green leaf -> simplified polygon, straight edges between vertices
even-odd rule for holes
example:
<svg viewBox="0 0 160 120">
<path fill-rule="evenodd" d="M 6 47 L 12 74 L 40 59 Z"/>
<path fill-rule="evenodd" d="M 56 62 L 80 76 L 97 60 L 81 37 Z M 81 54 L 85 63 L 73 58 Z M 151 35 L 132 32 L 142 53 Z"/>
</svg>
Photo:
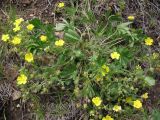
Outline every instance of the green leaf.
<svg viewBox="0 0 160 120">
<path fill-rule="evenodd" d="M 122 23 L 117 26 L 117 29 L 119 33 L 124 34 L 131 34 L 129 30 L 131 29 L 127 26 L 129 25 L 133 22 L 125 22 L 127 23 Z"/>
<path fill-rule="evenodd" d="M 72 75 L 76 70 L 76 65 L 74 64 L 69 64 L 65 66 L 63 66 L 63 70 L 61 72 L 60 76 L 64 78 L 67 77 L 72 77 Z"/>
<path fill-rule="evenodd" d="M 95 16 L 93 12 L 93 10 L 92 12 L 91 10 L 87 12 L 87 16 L 85 17 L 87 17 L 89 22 L 95 22 L 96 20 Z"/>
<path fill-rule="evenodd" d="M 93 29 L 93 30 L 98 37 L 102 37 L 100 36 L 105 35 L 103 34 L 107 31 L 108 33 L 107 29 L 109 29 L 107 27 L 109 26 L 104 25 L 107 23 L 99 23 L 99 27 L 98 25 L 97 29 Z"/>
<path fill-rule="evenodd" d="M 154 79 L 151 77 L 148 76 L 144 78 L 145 82 L 150 86 L 156 85 L 155 84 L 155 79 Z"/>
<path fill-rule="evenodd" d="M 77 9 L 73 7 L 67 7 L 65 8 L 67 15 L 70 15 L 71 17 L 75 16 Z"/>
<path fill-rule="evenodd" d="M 110 22 L 117 21 L 122 21 L 122 20 L 121 16 L 116 15 L 113 15 L 109 16 L 109 18 Z"/>
<path fill-rule="evenodd" d="M 75 30 L 69 29 L 70 30 L 66 31 L 65 36 L 64 35 L 65 39 L 66 39 L 73 42 L 73 41 L 77 41 L 80 40 L 80 36 L 78 34 Z"/>
<path fill-rule="evenodd" d="M 117 26 L 117 28 L 128 28 L 128 24 L 129 25 L 133 22 L 124 22 L 126 23 L 122 23 Z"/>
<path fill-rule="evenodd" d="M 82 90 L 82 94 L 85 98 L 87 96 L 93 98 L 91 97 L 95 96 L 95 93 L 91 83 L 88 79 L 87 81 L 84 82 L 84 86 Z"/>
<path fill-rule="evenodd" d="M 41 28 L 42 25 L 43 27 L 43 23 L 37 18 L 34 19 L 28 22 L 31 24 L 32 24 L 37 28 Z"/>
</svg>

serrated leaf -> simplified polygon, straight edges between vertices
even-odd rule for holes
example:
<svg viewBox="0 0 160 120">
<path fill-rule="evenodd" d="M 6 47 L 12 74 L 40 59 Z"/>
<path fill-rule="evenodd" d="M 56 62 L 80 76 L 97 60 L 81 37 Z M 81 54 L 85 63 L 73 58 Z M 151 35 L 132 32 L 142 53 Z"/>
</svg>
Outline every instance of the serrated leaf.
<svg viewBox="0 0 160 120">
<path fill-rule="evenodd" d="M 122 23 L 117 26 L 117 29 L 119 33 L 126 34 L 131 34 L 129 30 L 131 29 L 127 26 L 129 25 L 133 22 L 125 22 L 127 23 Z"/>
</svg>

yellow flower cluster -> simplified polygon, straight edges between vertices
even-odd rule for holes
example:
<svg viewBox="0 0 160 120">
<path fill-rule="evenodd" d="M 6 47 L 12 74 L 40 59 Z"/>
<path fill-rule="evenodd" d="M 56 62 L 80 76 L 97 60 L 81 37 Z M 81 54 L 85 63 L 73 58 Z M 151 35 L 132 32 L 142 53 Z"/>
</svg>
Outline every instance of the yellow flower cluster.
<svg viewBox="0 0 160 120">
<path fill-rule="evenodd" d="M 13 31 L 15 32 L 20 31 L 21 27 L 21 25 L 20 27 L 21 23 L 25 20 L 22 18 L 18 18 L 20 19 L 16 19 L 13 23 L 14 26 Z M 11 41 L 8 41 L 14 45 L 17 45 L 21 43 L 22 37 L 21 39 L 20 35 L 15 35 L 17 36 L 13 36 L 11 39 Z M 2 34 L 2 39 L 1 37 L 2 41 L 7 42 L 10 38 L 9 34 Z M 29 24 L 25 27 L 30 31 L 33 30 L 34 26 L 33 24 Z"/>
<path fill-rule="evenodd" d="M 129 98 L 126 98 L 126 102 L 129 103 L 133 103 L 133 107 L 137 109 L 143 108 L 142 107 L 142 102 L 139 100 L 138 99 L 132 102 L 132 98 L 131 97 L 127 97 Z M 93 99 L 92 97 L 92 102 L 94 105 L 98 107 L 99 106 L 102 104 L 102 99 L 99 97 L 94 97 Z M 121 106 L 117 105 L 116 104 L 113 108 L 113 111 L 118 112 L 122 110 Z M 107 116 L 102 118 L 102 120 L 114 120 L 111 116 L 107 115 Z M 145 99 L 149 98 L 148 97 L 148 93 L 146 93 L 141 96 L 141 97 Z"/>
<path fill-rule="evenodd" d="M 93 104 L 96 106 L 100 106 L 102 102 L 101 98 L 99 97 L 94 97 L 92 100 Z"/>
<path fill-rule="evenodd" d="M 56 46 L 60 47 L 64 45 L 65 41 L 62 39 L 58 39 L 60 40 L 55 41 L 55 46 Z M 47 36 L 43 35 L 42 36 L 41 34 L 40 39 L 42 42 L 46 42 L 47 40 Z"/>
<path fill-rule="evenodd" d="M 112 59 L 115 59 L 119 60 L 120 56 L 120 54 L 118 52 L 114 52 L 110 54 L 110 55 Z"/>
<path fill-rule="evenodd" d="M 102 76 L 105 76 L 108 72 L 109 74 L 110 68 L 106 65 L 102 65 L 100 69 L 101 71 L 100 76 L 97 76 L 96 78 L 98 82 L 100 80 Z M 132 102 L 133 107 L 137 108 L 138 109 L 142 108 L 142 102 L 139 100 L 132 101 L 132 99 L 133 98 L 129 97 L 125 99 L 127 103 L 131 103 Z M 24 74 L 20 74 L 17 78 L 17 84 L 19 85 L 28 83 L 27 82 L 28 77 Z M 13 31 L 15 32 L 20 31 L 21 26 L 19 25 L 24 21 L 23 18 L 20 18 L 16 20 L 15 21 L 13 24 L 14 26 Z M 24 57 L 25 61 L 29 62 L 29 63 L 34 61 L 34 57 L 32 53 L 31 52 L 27 52 Z M 20 35 L 17 35 L 12 38 L 14 39 L 11 39 L 11 43 L 14 45 L 17 45 L 21 43 L 22 37 L 21 39 Z M 99 97 L 96 97 L 92 98 L 92 103 L 97 107 L 101 105 L 102 103 L 102 99 Z M 117 52 L 115 51 L 110 54 L 110 57 L 113 59 L 119 60 L 121 55 Z M 60 47 L 64 46 L 65 42 L 63 39 L 58 39 L 60 40 L 56 40 L 54 44 L 56 44 L 54 45 Z M 154 42 L 152 38 L 149 37 L 145 39 L 145 45 L 146 45 L 150 46 L 154 44 L 152 43 Z M 118 112 L 122 110 L 121 106 L 118 105 L 114 105 L 112 109 L 113 111 Z M 2 37 L 2 41 L 7 42 L 10 38 L 9 34 L 3 34 Z M 39 38 L 42 42 L 46 42 L 48 38 L 47 37 L 46 35 L 43 35 L 39 36 Z M 35 26 L 33 24 L 29 24 L 25 27 L 30 31 L 32 31 L 33 30 Z M 114 120 L 111 116 L 107 115 L 106 116 L 101 119 L 103 120 Z M 148 93 L 143 93 L 145 94 L 141 95 L 141 98 L 146 99 L 148 98 Z M 62 2 L 61 1 L 58 5 L 59 9 L 60 8 L 64 7 L 64 3 Z M 136 18 L 133 16 L 128 16 L 128 20 L 133 20 Z M 75 92 L 79 93 L 79 88 L 78 88 L 73 92 L 77 93 Z M 136 66 L 136 69 L 141 69 L 141 66 L 137 65 L 139 66 Z M 85 105 L 85 109 L 86 107 L 88 105 Z"/>
<path fill-rule="evenodd" d="M 28 83 L 27 82 L 27 76 L 23 74 L 20 74 L 17 79 L 17 84 L 19 85 Z"/>
<path fill-rule="evenodd" d="M 114 120 L 111 116 L 107 115 L 106 116 L 101 119 L 103 120 Z"/>
</svg>

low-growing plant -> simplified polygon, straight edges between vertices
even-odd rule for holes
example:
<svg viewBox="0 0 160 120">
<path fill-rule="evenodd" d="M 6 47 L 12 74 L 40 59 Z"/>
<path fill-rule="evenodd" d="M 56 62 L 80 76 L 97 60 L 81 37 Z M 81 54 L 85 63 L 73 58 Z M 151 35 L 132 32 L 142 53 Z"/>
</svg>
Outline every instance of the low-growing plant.
<svg viewBox="0 0 160 120">
<path fill-rule="evenodd" d="M 8 26 L 5 30 L 2 35 L 3 46 L 7 46 L 9 51 L 17 54 L 20 58 L 20 63 L 16 65 L 19 69 L 19 75 L 17 78 L 17 87 L 21 90 L 23 99 L 26 100 L 33 99 L 33 96 L 37 94 L 52 93 L 57 94 L 66 94 L 74 99 L 84 99 L 83 103 L 79 106 L 87 110 L 90 115 L 90 119 L 95 119 L 110 120 L 117 119 L 128 114 L 128 111 L 134 112 L 138 111 L 143 111 L 143 103 L 148 97 L 147 89 L 155 84 L 154 75 L 154 68 L 158 65 L 159 53 L 152 51 L 151 47 L 154 43 L 153 39 L 145 35 L 141 29 L 134 29 L 132 25 L 134 18 L 126 22 L 118 15 L 113 15 L 111 10 L 107 9 L 102 15 L 95 14 L 93 9 L 96 2 L 90 3 L 85 1 L 78 4 L 73 3 L 68 7 L 64 4 L 58 5 L 58 12 L 61 12 L 63 17 L 62 21 L 59 21 L 54 24 L 47 24 L 36 18 L 31 20 L 25 20 L 22 18 L 17 18 L 13 20 L 9 19 Z"/>
</svg>

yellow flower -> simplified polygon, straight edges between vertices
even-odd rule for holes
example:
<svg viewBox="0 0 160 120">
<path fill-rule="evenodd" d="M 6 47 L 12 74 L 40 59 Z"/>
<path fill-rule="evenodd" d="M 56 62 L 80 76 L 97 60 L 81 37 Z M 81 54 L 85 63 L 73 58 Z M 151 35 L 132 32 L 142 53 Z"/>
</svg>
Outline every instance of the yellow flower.
<svg viewBox="0 0 160 120">
<path fill-rule="evenodd" d="M 114 53 L 110 53 L 112 54 L 110 55 L 112 59 L 117 59 L 117 61 L 120 57 L 120 54 L 117 52 L 112 52 Z"/>
<path fill-rule="evenodd" d="M 65 4 L 63 3 L 65 2 L 61 2 L 59 3 L 58 4 L 58 8 L 63 8 Z"/>
<path fill-rule="evenodd" d="M 19 77 L 18 75 L 17 82 L 18 85 L 25 84 L 27 83 L 27 76 L 26 76 L 23 74 L 22 73 Z"/>
<path fill-rule="evenodd" d="M 27 29 L 31 31 L 33 30 L 34 26 L 33 24 L 29 24 L 28 26 L 27 24 Z"/>
<path fill-rule="evenodd" d="M 103 117 L 102 120 L 106 120 L 106 117 Z"/>
<path fill-rule="evenodd" d="M 102 67 L 102 72 L 101 70 L 102 76 L 105 76 L 110 70 L 108 66 L 104 65 Z"/>
<path fill-rule="evenodd" d="M 11 44 L 17 45 L 21 43 L 21 38 L 17 36 L 15 36 L 11 42 L 13 43 Z"/>
<path fill-rule="evenodd" d="M 102 118 L 102 120 L 114 120 L 111 116 L 107 115 L 107 116 Z"/>
<path fill-rule="evenodd" d="M 25 56 L 25 60 L 28 62 L 32 62 L 33 60 L 33 54 L 31 53 L 27 53 Z"/>
<path fill-rule="evenodd" d="M 146 99 L 148 98 L 148 93 L 144 93 L 142 96 L 141 94 L 141 98 Z"/>
<path fill-rule="evenodd" d="M 132 97 L 127 97 L 126 99 L 126 103 L 130 103 L 132 101 Z"/>
<path fill-rule="evenodd" d="M 23 18 L 19 18 L 18 20 L 17 18 L 13 24 L 16 26 L 18 26 L 25 20 Z"/>
<path fill-rule="evenodd" d="M 3 39 L 1 40 L 5 42 L 10 39 L 9 34 L 3 34 L 1 39 Z"/>
<path fill-rule="evenodd" d="M 110 70 L 109 67 L 105 65 L 102 66 L 102 67 L 105 71 L 107 74 Z"/>
<path fill-rule="evenodd" d="M 61 40 L 57 40 L 55 43 L 56 46 L 63 46 L 65 42 L 63 41 L 65 40 L 59 39 Z"/>
<path fill-rule="evenodd" d="M 149 46 L 153 45 L 153 39 L 149 37 L 148 36 L 145 40 L 145 45 Z"/>
<path fill-rule="evenodd" d="M 138 109 L 142 107 L 142 102 L 140 100 L 137 100 L 133 101 L 133 107 L 137 108 Z"/>
<path fill-rule="evenodd" d="M 100 106 L 102 102 L 101 98 L 99 97 L 94 97 L 92 100 L 93 104 L 96 106 Z"/>
<path fill-rule="evenodd" d="M 113 110 L 117 112 L 120 111 L 121 111 L 121 106 L 115 105 L 113 108 Z"/>
<path fill-rule="evenodd" d="M 133 16 L 128 16 L 128 18 L 127 16 L 128 20 L 132 21 L 136 18 Z"/>
<path fill-rule="evenodd" d="M 41 34 L 40 39 L 42 42 L 46 42 L 47 40 L 47 36 L 42 35 Z"/>
<path fill-rule="evenodd" d="M 14 32 L 20 31 L 21 27 L 18 25 L 16 25 L 13 29 Z"/>
</svg>

